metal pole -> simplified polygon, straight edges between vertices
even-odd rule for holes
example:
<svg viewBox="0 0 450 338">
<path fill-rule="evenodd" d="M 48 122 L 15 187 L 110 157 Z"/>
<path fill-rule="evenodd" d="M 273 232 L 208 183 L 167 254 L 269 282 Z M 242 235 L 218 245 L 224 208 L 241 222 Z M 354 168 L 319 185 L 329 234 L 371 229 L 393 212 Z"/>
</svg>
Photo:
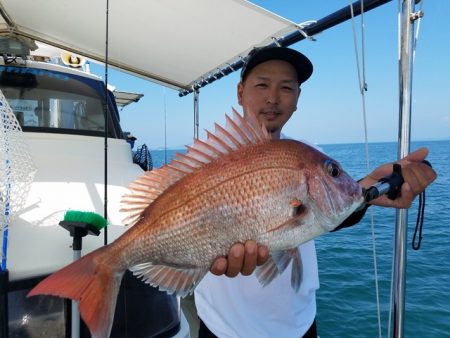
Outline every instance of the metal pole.
<svg viewBox="0 0 450 338">
<path fill-rule="evenodd" d="M 105 42 L 105 70 L 104 93 L 105 97 L 104 98 L 105 102 L 104 107 L 104 172 L 104 218 L 108 220 L 108 137 L 109 105 L 108 82 L 108 74 L 109 52 L 109 0 L 106 0 L 106 10 L 105 17 L 106 15 Z M 104 245 L 108 245 L 108 227 L 106 226 L 104 230 Z"/>
<path fill-rule="evenodd" d="M 399 93 L 399 123 L 398 158 L 402 158 L 408 154 L 410 149 L 411 108 L 412 97 L 411 96 L 412 84 L 414 21 L 412 14 L 414 11 L 415 0 L 402 0 L 400 22 L 400 44 L 399 67 L 399 80 L 400 84 Z M 407 250 L 406 252 L 408 209 L 398 209 L 396 215 L 396 224 L 394 250 L 393 302 L 393 337 L 400 338 L 404 336 L 405 309 L 405 288 L 406 266 Z"/>
<path fill-rule="evenodd" d="M 80 319 L 79 306 L 79 302 L 72 299 L 71 304 L 71 338 L 79 338 L 80 336 Z M 73 250 L 73 261 L 80 259 L 81 255 L 81 250 Z"/>
<path fill-rule="evenodd" d="M 194 138 L 197 139 L 199 138 L 199 92 L 198 90 L 194 90 Z"/>
<path fill-rule="evenodd" d="M 352 15 L 350 6 L 346 6 L 341 9 L 331 14 L 304 28 L 302 30 L 307 36 L 311 36 L 326 30 L 352 18 Z M 205 86 L 243 67 L 244 61 L 242 58 L 225 67 L 214 73 L 212 73 L 201 81 L 197 82 L 189 89 L 179 90 L 179 97 L 185 96 L 196 90 Z M 363 5 L 360 0 L 353 2 L 353 16 L 357 16 L 361 14 L 362 8 L 364 8 L 364 12 L 367 12 L 393 0 L 363 0 Z M 294 30 L 293 32 L 289 33 L 282 37 L 278 38 L 272 45 L 277 45 L 286 47 L 303 40 L 306 38 L 299 30 Z"/>
</svg>

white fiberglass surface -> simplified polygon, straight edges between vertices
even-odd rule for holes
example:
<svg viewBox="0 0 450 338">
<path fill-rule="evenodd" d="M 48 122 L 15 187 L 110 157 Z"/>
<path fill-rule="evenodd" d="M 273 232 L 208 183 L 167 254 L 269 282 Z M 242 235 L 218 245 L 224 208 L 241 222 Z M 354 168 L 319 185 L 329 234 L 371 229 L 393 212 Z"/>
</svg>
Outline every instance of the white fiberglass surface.
<svg viewBox="0 0 450 338">
<path fill-rule="evenodd" d="M 71 262 L 73 258 L 72 241 L 68 231 L 58 225 L 67 210 L 93 211 L 103 215 L 104 188 L 104 146 L 103 139 L 99 137 L 37 133 L 25 133 L 37 171 L 24 208 L 18 213 L 10 227 L 8 257 L 8 265 L 11 281 L 49 273 Z M 131 161 L 130 145 L 123 140 L 109 139 L 108 182 L 108 238 L 110 242 L 127 230 L 122 224 L 122 216 L 120 212 L 120 201 L 129 183 L 142 173 L 141 169 Z M 88 236 L 83 239 L 83 254 L 103 245 L 103 232 L 99 237 Z"/>
</svg>

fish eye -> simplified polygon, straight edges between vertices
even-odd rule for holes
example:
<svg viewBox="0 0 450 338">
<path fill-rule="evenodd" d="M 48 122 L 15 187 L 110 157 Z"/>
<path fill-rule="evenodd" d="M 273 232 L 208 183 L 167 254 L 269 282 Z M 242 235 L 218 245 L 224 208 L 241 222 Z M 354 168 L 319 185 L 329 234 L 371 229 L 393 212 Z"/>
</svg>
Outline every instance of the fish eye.
<svg viewBox="0 0 450 338">
<path fill-rule="evenodd" d="M 324 164 L 326 172 L 331 176 L 333 177 L 337 177 L 340 175 L 341 171 L 340 167 L 339 166 L 335 161 L 329 160 L 325 160 Z"/>
</svg>

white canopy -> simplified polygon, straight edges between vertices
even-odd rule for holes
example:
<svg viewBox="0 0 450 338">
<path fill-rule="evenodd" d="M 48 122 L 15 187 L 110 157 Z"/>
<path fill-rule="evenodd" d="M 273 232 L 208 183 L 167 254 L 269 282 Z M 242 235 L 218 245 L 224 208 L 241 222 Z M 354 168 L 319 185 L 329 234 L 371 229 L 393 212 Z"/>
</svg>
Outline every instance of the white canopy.
<svg viewBox="0 0 450 338">
<path fill-rule="evenodd" d="M 190 89 L 195 82 L 246 55 L 253 46 L 271 44 L 273 38 L 281 37 L 297 28 L 293 23 L 244 0 L 135 0 L 131 1 L 109 0 L 108 24 L 108 63 L 112 66 L 176 89 Z M 101 62 L 105 62 L 106 40 L 106 1 L 79 0 L 75 1 L 63 0 L 0 0 L 0 35 L 12 35 L 27 37 L 76 53 Z"/>
<path fill-rule="evenodd" d="M 117 106 L 121 108 L 122 108 L 130 104 L 130 103 L 137 102 L 143 97 L 143 94 L 120 91 L 114 90 L 113 92 Z"/>
</svg>

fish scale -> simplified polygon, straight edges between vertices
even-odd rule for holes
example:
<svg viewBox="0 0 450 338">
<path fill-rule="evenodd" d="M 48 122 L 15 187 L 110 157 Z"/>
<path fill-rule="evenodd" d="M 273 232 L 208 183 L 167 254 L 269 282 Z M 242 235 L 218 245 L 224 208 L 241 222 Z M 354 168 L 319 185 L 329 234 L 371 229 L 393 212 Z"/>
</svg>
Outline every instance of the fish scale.
<svg viewBox="0 0 450 338">
<path fill-rule="evenodd" d="M 289 201 L 299 195 L 284 196 L 284 201 L 280 201 L 281 195 L 275 195 L 273 191 L 280 191 L 296 185 L 300 182 L 301 173 L 295 165 L 286 165 L 294 162 L 289 160 L 295 156 L 290 154 L 285 142 L 274 142 L 275 146 L 269 148 L 263 145 L 254 146 L 255 149 L 245 149 L 245 154 L 233 154 L 236 161 L 230 161 L 225 157 L 214 163 L 210 167 L 179 182 L 172 187 L 172 191 L 150 206 L 146 212 L 148 219 L 141 221 L 159 225 L 152 230 L 160 233 L 155 243 L 148 243 L 143 248 L 149 248 L 149 253 L 141 252 L 138 258 L 130 261 L 134 264 L 143 263 L 153 256 L 153 263 L 188 263 L 183 261 L 186 256 L 195 258 L 195 265 L 201 267 L 210 266 L 211 260 L 220 255 L 225 255 L 231 244 L 254 238 L 264 238 L 261 234 L 286 221 L 290 216 Z M 156 221 L 152 217 L 152 209 L 164 210 L 164 205 L 169 205 L 170 211 L 166 212 Z M 237 165 L 236 159 L 243 158 L 252 165 L 243 169 Z M 171 205 L 171 194 L 179 195 L 176 208 Z M 227 205 L 231 206 L 217 215 L 211 211 Z M 198 216 L 199 220 L 190 218 L 194 212 L 206 214 Z M 217 243 L 213 250 L 206 250 L 210 242 Z M 276 243 L 270 243 L 268 237 L 264 243 L 276 248 Z M 152 237 L 151 227 L 147 226 L 149 232 L 148 236 Z M 214 195 L 223 196 L 222 200 L 213 197 Z M 138 223 L 134 226 L 144 227 L 147 225 Z M 247 219 L 256 220 L 249 225 Z M 160 254 L 150 253 L 150 249 L 156 251 Z M 130 248 L 129 252 L 136 252 L 135 248 Z M 174 215 L 185 215 L 177 219 Z M 287 169 L 278 169 L 283 165 Z M 184 232 L 175 232 L 179 228 Z M 225 233 L 222 228 L 228 229 Z M 265 213 L 258 210 L 269 211 Z"/>
<path fill-rule="evenodd" d="M 361 187 L 344 172 L 336 162 L 317 150 L 303 143 L 292 140 L 272 140 L 266 130 L 260 127 L 254 116 L 250 115 L 245 119 L 233 110 L 233 121 L 228 116 L 226 128 L 216 126 L 216 134 L 209 133 L 207 142 L 196 140 L 186 155 L 179 155 L 168 165 L 145 174 L 130 185 L 130 193 L 123 197 L 124 210 L 128 215 L 125 221 L 133 226 L 114 242 L 87 255 L 50 276 L 35 287 L 29 295 L 52 294 L 80 301 L 80 312 L 93 335 L 100 338 L 109 336 L 119 284 L 124 272 L 129 269 L 146 282 L 168 292 L 183 296 L 191 293 L 208 271 L 215 258 L 226 255 L 233 243 L 254 240 L 269 247 L 271 258 L 255 272 L 262 285 L 267 285 L 292 262 L 293 274 L 302 273 L 298 245 L 336 227 L 363 202 Z M 292 287 L 299 291 L 300 276 L 293 275 Z"/>
</svg>

